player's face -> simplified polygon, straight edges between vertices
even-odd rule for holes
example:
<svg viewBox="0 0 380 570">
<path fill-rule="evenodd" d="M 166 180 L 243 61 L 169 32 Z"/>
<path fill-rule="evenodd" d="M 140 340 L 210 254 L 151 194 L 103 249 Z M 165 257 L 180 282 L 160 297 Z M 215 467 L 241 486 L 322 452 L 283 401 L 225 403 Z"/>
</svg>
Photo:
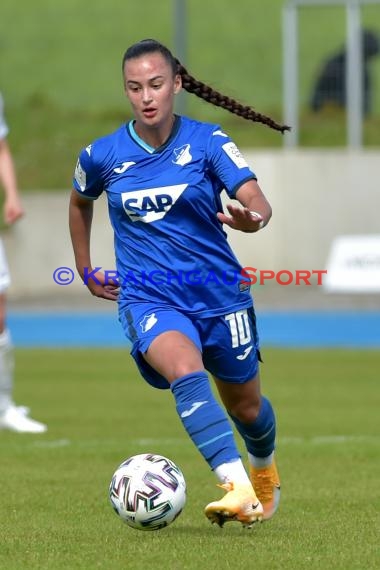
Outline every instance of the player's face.
<svg viewBox="0 0 380 570">
<path fill-rule="evenodd" d="M 131 104 L 135 116 L 136 122 L 143 126 L 158 128 L 172 123 L 174 101 L 174 97 L 181 87 L 181 79 L 179 75 L 173 76 L 172 69 L 163 56 L 159 53 L 150 53 L 131 60 L 127 60 L 124 67 L 125 92 Z"/>
</svg>

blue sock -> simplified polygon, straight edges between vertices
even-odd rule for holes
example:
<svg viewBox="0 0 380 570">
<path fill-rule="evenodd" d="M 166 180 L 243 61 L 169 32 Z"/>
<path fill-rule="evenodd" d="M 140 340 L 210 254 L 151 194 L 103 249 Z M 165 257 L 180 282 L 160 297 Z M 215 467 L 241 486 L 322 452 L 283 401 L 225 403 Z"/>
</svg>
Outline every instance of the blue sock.
<svg viewBox="0 0 380 570">
<path fill-rule="evenodd" d="M 212 469 L 229 462 L 241 458 L 235 442 L 232 428 L 226 415 L 216 400 L 211 390 L 207 374 L 202 370 L 176 379 L 170 386 L 175 399 L 177 412 L 187 432 L 198 449 Z"/>
<path fill-rule="evenodd" d="M 267 457 L 273 452 L 275 447 L 276 425 L 274 412 L 270 401 L 266 398 L 262 396 L 260 411 L 255 421 L 251 424 L 244 424 L 234 417 L 230 415 L 238 431 L 243 438 L 248 452 L 257 457 Z"/>
</svg>

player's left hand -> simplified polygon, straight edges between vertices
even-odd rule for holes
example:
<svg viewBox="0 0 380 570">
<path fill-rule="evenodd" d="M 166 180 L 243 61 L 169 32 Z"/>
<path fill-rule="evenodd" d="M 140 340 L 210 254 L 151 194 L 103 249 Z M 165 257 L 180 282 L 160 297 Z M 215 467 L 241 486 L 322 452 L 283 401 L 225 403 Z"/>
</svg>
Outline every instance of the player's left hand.
<svg viewBox="0 0 380 570">
<path fill-rule="evenodd" d="M 263 225 L 263 219 L 262 217 L 252 213 L 248 208 L 243 208 L 232 204 L 228 204 L 227 207 L 230 216 L 220 212 L 216 213 L 219 221 L 227 225 L 233 229 L 245 232 L 257 232 Z"/>
<path fill-rule="evenodd" d="M 94 278 L 89 278 L 85 284 L 93 296 L 113 301 L 117 301 L 119 294 L 119 283 L 115 279 L 106 277 L 102 271 L 98 271 L 94 274 Z"/>
</svg>

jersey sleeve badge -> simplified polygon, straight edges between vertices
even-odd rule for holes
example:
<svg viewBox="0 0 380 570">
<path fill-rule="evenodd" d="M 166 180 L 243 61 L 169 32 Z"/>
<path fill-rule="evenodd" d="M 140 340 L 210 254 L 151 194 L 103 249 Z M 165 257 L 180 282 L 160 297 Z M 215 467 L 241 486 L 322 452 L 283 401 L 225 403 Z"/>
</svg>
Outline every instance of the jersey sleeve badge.
<svg viewBox="0 0 380 570">
<path fill-rule="evenodd" d="M 223 150 L 236 165 L 239 169 L 248 167 L 248 165 L 246 161 L 237 147 L 235 143 L 231 142 L 229 142 L 222 145 Z"/>
<path fill-rule="evenodd" d="M 80 160 L 78 159 L 75 170 L 74 175 L 74 177 L 80 188 L 82 192 L 84 192 L 86 188 L 86 173 L 82 167 L 80 163 Z"/>
</svg>

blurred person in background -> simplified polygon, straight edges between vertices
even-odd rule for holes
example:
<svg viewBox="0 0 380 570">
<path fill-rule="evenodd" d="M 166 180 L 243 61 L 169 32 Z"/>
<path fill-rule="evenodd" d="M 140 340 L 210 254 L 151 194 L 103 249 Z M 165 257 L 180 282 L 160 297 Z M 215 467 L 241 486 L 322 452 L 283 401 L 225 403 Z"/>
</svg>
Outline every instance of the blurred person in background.
<svg viewBox="0 0 380 570">
<path fill-rule="evenodd" d="M 261 395 L 259 368 L 260 353 L 250 286 L 241 276 L 242 268 L 229 246 L 223 224 L 242 232 L 255 233 L 268 224 L 271 214 L 271 208 L 259 186 L 256 177 L 233 142 L 221 127 L 174 114 L 174 100 L 181 88 L 244 119 L 261 123 L 282 133 L 289 128 L 223 95 L 191 76 L 166 47 L 157 41 L 148 39 L 133 45 L 125 53 L 122 65 L 125 89 L 135 118 L 110 135 L 98 139 L 82 150 L 76 166 L 70 202 L 70 228 L 77 269 L 92 295 L 119 302 L 119 321 L 132 348 L 131 353 L 143 378 L 156 388 L 171 389 L 178 415 L 187 433 L 215 475 L 225 493 L 221 499 L 207 504 L 205 513 L 209 520 L 222 526 L 227 521 L 237 521 L 248 528 L 257 521 L 270 519 L 278 508 L 280 484 L 274 457 L 275 439 L 275 417 L 270 401 Z M 93 270 L 90 252 L 90 237 L 94 202 L 104 190 L 107 195 L 110 217 L 115 234 L 115 251 L 120 290 L 99 271 L 90 280 L 84 276 Z M 246 470 L 237 448 L 228 415 L 242 437 L 248 453 L 250 476 Z M 212 393 L 207 372 L 212 375 L 224 405 L 220 406 Z M 237 205 L 229 203 L 224 214 L 220 195 L 224 188 Z M 157 273 L 168 278 L 159 284 L 143 277 Z M 224 272 L 233 280 L 216 283 L 213 276 Z"/>
<path fill-rule="evenodd" d="M 0 239 L 0 430 L 5 429 L 22 433 L 44 433 L 47 429 L 47 425 L 29 418 L 29 409 L 24 406 L 16 406 L 12 397 L 13 391 L 14 359 L 13 348 L 11 338 L 6 322 L 6 291 L 11 282 L 3 244 Z M 4 191 L 3 217 L 5 224 L 10 225 L 14 223 L 23 216 L 23 210 L 18 190 L 14 164 L 7 140 L 8 130 L 3 111 L 3 100 L 0 93 L 0 185 Z"/>
<path fill-rule="evenodd" d="M 346 45 L 338 53 L 334 54 L 327 58 L 318 74 L 314 84 L 310 101 L 310 107 L 314 112 L 318 112 L 327 106 L 332 104 L 344 109 L 347 104 L 347 91 L 346 86 L 347 76 L 347 63 L 348 59 Z M 363 107 L 363 114 L 367 116 L 373 111 L 374 91 L 374 83 L 371 74 L 370 63 L 380 52 L 380 33 L 369 30 L 363 30 L 361 38 L 362 46 L 362 66 L 363 75 L 362 79 L 363 99 L 362 103 Z"/>
</svg>

